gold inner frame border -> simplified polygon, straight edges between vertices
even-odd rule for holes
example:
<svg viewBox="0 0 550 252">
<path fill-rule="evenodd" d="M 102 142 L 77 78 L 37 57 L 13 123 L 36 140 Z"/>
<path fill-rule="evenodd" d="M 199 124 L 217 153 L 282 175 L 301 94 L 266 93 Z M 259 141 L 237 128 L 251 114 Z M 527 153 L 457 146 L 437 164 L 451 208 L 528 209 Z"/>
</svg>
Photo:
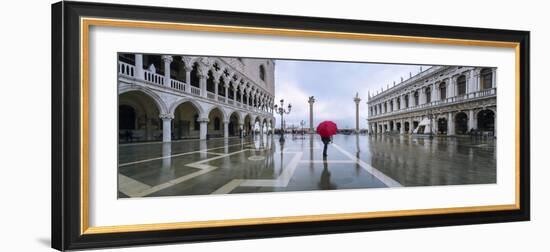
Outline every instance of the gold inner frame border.
<svg viewBox="0 0 550 252">
<path fill-rule="evenodd" d="M 81 235 L 129 232 L 152 231 L 250 225 L 274 224 L 302 222 L 327 221 L 425 215 L 500 211 L 520 209 L 520 85 L 520 44 L 516 42 L 511 42 L 424 37 L 341 32 L 272 28 L 185 23 L 162 22 L 82 17 L 80 21 L 80 40 L 81 76 L 80 80 L 81 90 L 81 152 L 80 211 L 81 215 L 80 230 Z M 89 68 L 89 31 L 91 26 L 118 27 L 175 30 L 232 33 L 262 35 L 346 39 L 392 42 L 404 42 L 472 46 L 515 48 L 515 78 L 516 93 L 515 106 L 516 110 L 515 117 L 516 126 L 515 143 L 515 182 L 515 204 L 444 208 L 405 210 L 333 214 L 291 216 L 200 221 L 110 226 L 89 226 Z"/>
</svg>

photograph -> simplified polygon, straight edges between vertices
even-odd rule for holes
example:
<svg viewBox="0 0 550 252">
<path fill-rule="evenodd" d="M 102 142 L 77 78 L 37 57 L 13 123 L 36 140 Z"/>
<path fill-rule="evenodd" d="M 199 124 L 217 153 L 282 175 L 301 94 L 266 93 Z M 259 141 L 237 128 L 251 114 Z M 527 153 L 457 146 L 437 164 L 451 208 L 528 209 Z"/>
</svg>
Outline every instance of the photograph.
<svg viewBox="0 0 550 252">
<path fill-rule="evenodd" d="M 470 23 L 444 23 L 452 14 L 461 22 L 460 15 L 446 11 L 437 19 L 364 19 L 351 16 L 303 15 L 195 8 L 183 2 L 178 6 L 155 6 L 63 1 L 51 5 L 51 113 L 36 114 L 51 117 L 51 195 L 43 199 L 51 200 L 51 247 L 60 251 L 115 247 L 144 246 L 155 249 L 154 245 L 273 238 L 367 232 L 373 241 L 383 241 L 372 249 L 385 249 L 394 239 L 378 239 L 404 231 L 399 247 L 432 236 L 438 249 L 450 242 L 443 230 L 452 225 L 486 243 L 486 233 L 496 225 L 479 225 L 483 232 L 470 233 L 477 224 L 531 221 L 531 117 L 531 104 L 531 39 L 529 27 L 514 27 L 515 21 L 488 27 L 481 21 L 491 21 L 485 15 Z M 440 12 L 426 12 L 422 16 L 435 18 Z M 462 13 L 479 10 L 457 6 Z M 16 129 L 10 135 L 34 130 Z M 505 239 L 492 240 L 487 248 Z"/>
<path fill-rule="evenodd" d="M 496 126 L 497 108 L 497 67 L 389 63 L 240 57 L 130 52 L 117 52 L 118 123 L 118 168 L 118 199 L 148 197 L 359 189 L 497 184 Z"/>
</svg>

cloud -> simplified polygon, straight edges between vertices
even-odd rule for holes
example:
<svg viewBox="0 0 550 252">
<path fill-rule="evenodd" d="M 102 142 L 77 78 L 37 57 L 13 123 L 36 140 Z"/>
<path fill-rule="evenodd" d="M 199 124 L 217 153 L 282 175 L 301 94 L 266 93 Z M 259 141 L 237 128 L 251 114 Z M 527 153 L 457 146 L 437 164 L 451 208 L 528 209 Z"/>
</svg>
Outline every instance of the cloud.
<svg viewBox="0 0 550 252">
<path fill-rule="evenodd" d="M 360 128 L 367 128 L 367 100 L 368 92 L 373 93 L 383 87 L 386 89 L 388 84 L 393 85 L 393 81 L 400 82 L 401 78 L 408 79 L 409 73 L 418 73 L 420 66 L 414 65 L 381 64 L 313 61 L 277 60 L 275 74 L 275 95 L 277 103 L 280 99 L 284 99 L 286 104 L 291 103 L 293 107 L 291 113 L 284 116 L 288 126 L 294 125 L 299 126 L 300 121 L 305 120 L 309 126 L 309 111 L 308 96 L 315 96 L 316 101 L 314 105 L 314 126 L 324 120 L 331 120 L 337 123 L 340 128 L 355 128 L 355 105 L 353 98 L 357 92 L 361 98 L 360 107 Z"/>
</svg>

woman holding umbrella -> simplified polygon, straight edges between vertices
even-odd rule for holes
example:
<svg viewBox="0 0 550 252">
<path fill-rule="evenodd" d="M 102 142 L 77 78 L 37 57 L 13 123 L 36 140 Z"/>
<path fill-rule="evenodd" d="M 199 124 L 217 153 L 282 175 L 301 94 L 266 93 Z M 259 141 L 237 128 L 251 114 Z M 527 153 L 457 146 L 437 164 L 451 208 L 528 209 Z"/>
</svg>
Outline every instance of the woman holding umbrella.
<svg viewBox="0 0 550 252">
<path fill-rule="evenodd" d="M 331 142 L 332 138 L 333 135 L 337 133 L 337 126 L 334 122 L 330 121 L 323 121 L 318 125 L 316 130 L 317 132 L 321 137 L 322 141 L 324 145 L 323 153 L 323 157 L 326 158 L 327 156 L 327 147 L 330 142 Z"/>
</svg>

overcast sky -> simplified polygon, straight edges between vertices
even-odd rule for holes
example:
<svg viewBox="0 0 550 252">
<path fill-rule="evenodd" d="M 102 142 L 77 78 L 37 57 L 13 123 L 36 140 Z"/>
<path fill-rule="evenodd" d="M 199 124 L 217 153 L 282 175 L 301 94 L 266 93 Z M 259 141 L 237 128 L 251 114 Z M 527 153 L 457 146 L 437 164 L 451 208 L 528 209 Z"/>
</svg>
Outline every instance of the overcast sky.
<svg viewBox="0 0 550 252">
<path fill-rule="evenodd" d="M 361 99 L 360 106 L 360 128 L 367 128 L 367 93 L 370 89 L 371 95 L 375 90 L 386 89 L 388 84 L 393 85 L 393 82 L 399 83 L 401 78 L 408 79 L 411 71 L 413 76 L 419 72 L 420 65 L 373 64 L 369 63 L 355 63 L 308 61 L 276 60 L 275 73 L 275 100 L 278 105 L 280 99 L 285 99 L 285 108 L 288 103 L 292 103 L 292 112 L 284 117 L 288 128 L 293 124 L 299 127 L 299 123 L 303 119 L 309 126 L 309 111 L 308 96 L 314 96 L 316 100 L 314 107 L 314 127 L 323 120 L 332 120 L 341 128 L 355 128 L 355 107 L 353 99 L 357 91 Z M 280 127 L 280 118 L 277 114 L 277 128 Z M 423 66 L 424 71 L 429 66 Z"/>
</svg>

